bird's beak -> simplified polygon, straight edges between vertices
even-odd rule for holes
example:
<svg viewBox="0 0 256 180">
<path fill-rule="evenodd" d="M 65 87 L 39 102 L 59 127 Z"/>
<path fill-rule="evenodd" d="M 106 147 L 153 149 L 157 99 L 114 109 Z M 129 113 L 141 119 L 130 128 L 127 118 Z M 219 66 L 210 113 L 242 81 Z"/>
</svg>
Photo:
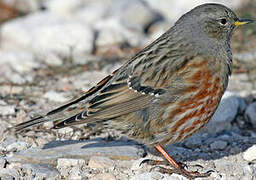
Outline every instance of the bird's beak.
<svg viewBox="0 0 256 180">
<path fill-rule="evenodd" d="M 248 19 L 247 19 L 238 19 L 238 20 L 234 22 L 235 27 L 236 26 L 240 26 L 246 24 L 252 23 L 256 21 Z"/>
</svg>

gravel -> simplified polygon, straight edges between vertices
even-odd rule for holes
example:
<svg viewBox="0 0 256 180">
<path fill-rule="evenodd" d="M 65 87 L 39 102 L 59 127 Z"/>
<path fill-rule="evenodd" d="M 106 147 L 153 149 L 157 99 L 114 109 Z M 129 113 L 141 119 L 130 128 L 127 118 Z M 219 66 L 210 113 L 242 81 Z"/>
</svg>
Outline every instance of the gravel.
<svg viewBox="0 0 256 180">
<path fill-rule="evenodd" d="M 167 0 L 158 1 L 152 0 L 133 0 L 129 1 L 109 0 L 104 1 L 76 0 L 57 0 L 43 1 L 19 0 L 17 4 L 18 9 L 29 14 L 4 22 L 1 27 L 0 68 L 0 138 L 0 179 L 88 179 L 92 180 L 101 179 L 116 180 L 120 179 L 141 180 L 184 180 L 187 179 L 175 173 L 171 175 L 160 173 L 158 169 L 140 162 L 146 159 L 163 160 L 152 147 L 146 147 L 119 134 L 110 130 L 102 130 L 82 125 L 69 127 L 58 130 L 52 130 L 53 123 L 51 122 L 32 128 L 28 131 L 16 134 L 6 129 L 20 123 L 42 114 L 82 94 L 115 69 L 171 26 L 181 14 L 198 4 L 207 1 L 179 1 L 171 3 Z M 208 179 L 256 179 L 256 155 L 255 111 L 256 107 L 255 88 L 247 73 L 232 74 L 227 91 L 224 95 L 216 113 L 207 126 L 198 133 L 183 142 L 165 147 L 168 153 L 179 162 L 183 162 L 187 164 L 189 170 L 204 172 L 210 170 L 214 171 Z M 253 58 L 251 51 L 233 55 L 240 60 L 245 61 Z M 230 1 L 218 1 L 226 4 L 233 8 L 239 7 L 243 0 Z M 194 165 L 202 165 L 203 169 Z"/>
</svg>

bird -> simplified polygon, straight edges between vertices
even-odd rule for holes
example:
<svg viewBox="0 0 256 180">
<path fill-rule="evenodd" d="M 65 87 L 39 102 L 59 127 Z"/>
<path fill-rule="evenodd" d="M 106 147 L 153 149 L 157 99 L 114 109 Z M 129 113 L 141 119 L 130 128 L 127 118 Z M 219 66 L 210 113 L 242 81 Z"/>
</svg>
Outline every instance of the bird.
<svg viewBox="0 0 256 180">
<path fill-rule="evenodd" d="M 236 14 L 229 8 L 221 4 L 211 3 L 207 3 L 198 6 L 181 16 L 176 23 L 157 39 L 143 49 L 128 60 L 119 68 L 107 76 L 86 92 L 82 96 L 67 103 L 45 114 L 14 126 L 15 131 L 19 132 L 30 127 L 50 121 L 54 123 L 53 129 L 57 129 L 80 124 L 96 124 L 104 128 L 111 129 L 121 132 L 121 134 L 146 145 L 153 147 L 163 156 L 165 160 L 172 168 L 176 172 L 190 179 L 210 176 L 210 172 L 201 173 L 197 171 L 189 171 L 171 157 L 165 150 L 163 146 L 176 143 L 184 140 L 199 131 L 211 118 L 216 110 L 227 87 L 230 76 L 232 72 L 232 51 L 230 45 L 232 34 L 238 26 L 255 22 L 252 20 L 238 18 Z M 171 170 L 165 172 L 172 173 Z"/>
</svg>

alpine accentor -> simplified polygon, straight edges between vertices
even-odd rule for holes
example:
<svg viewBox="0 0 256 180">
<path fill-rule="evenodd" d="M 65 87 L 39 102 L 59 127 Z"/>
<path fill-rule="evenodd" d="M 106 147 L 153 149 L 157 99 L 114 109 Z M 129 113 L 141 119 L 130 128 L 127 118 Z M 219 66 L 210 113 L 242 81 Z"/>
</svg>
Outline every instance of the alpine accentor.
<svg viewBox="0 0 256 180">
<path fill-rule="evenodd" d="M 183 140 L 200 130 L 211 118 L 215 111 L 228 84 L 229 77 L 232 69 L 232 54 L 230 46 L 230 40 L 234 29 L 238 26 L 252 22 L 252 20 L 239 19 L 233 11 L 223 5 L 217 4 L 205 4 L 197 7 L 182 16 L 169 30 L 156 40 L 137 54 L 118 69 L 98 83 L 81 97 L 47 113 L 47 114 L 15 126 L 17 132 L 28 127 L 49 121 L 55 121 L 54 129 L 62 128 L 67 126 L 85 123 L 99 124 L 107 128 L 118 130 L 123 134 L 147 145 L 154 146 L 179 173 L 189 178 L 202 177 L 209 176 L 209 173 L 190 172 L 186 170 L 168 155 L 168 153 L 163 149 L 162 145 L 175 143 Z M 56 113 L 61 119 L 53 119 Z"/>
</svg>

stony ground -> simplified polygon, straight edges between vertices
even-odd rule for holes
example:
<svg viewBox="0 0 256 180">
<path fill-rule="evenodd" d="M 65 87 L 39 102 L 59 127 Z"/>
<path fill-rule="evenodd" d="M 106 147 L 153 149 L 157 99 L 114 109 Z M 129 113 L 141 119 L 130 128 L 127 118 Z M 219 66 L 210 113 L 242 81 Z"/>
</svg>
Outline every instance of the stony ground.
<svg viewBox="0 0 256 180">
<path fill-rule="evenodd" d="M 162 159 L 153 148 L 144 146 L 125 137 L 121 137 L 117 132 L 106 130 L 95 130 L 91 127 L 82 126 L 70 127 L 58 130 L 51 130 L 52 123 L 47 123 L 18 134 L 6 130 L 14 125 L 44 113 L 82 94 L 100 80 L 117 68 L 124 62 L 167 29 L 183 12 L 198 4 L 194 1 L 186 1 L 185 5 L 180 2 L 171 4 L 166 0 L 156 3 L 152 0 L 131 0 L 127 1 L 109 0 L 84 1 L 80 0 L 53 0 L 49 1 L 24 1 L 24 3 L 8 4 L 8 12 L 14 14 L 1 25 L 0 70 L 0 179 L 85 179 L 96 180 L 100 179 L 113 180 L 117 179 L 148 180 L 166 180 L 187 179 L 177 174 L 164 174 L 159 172 L 159 168 L 140 163 L 145 159 Z M 167 146 L 167 151 L 177 160 L 187 164 L 189 169 L 204 172 L 209 170 L 213 171 L 210 177 L 204 179 L 220 179 L 224 180 L 237 179 L 256 179 L 256 49 L 256 25 L 251 25 L 236 32 L 234 36 L 232 46 L 234 50 L 234 68 L 228 89 L 224 96 L 218 109 L 211 121 L 202 131 L 181 143 Z M 224 2 L 244 17 L 256 17 L 256 1 L 236 1 L 215 1 Z M 7 8 L 0 3 L 0 8 Z"/>
</svg>

